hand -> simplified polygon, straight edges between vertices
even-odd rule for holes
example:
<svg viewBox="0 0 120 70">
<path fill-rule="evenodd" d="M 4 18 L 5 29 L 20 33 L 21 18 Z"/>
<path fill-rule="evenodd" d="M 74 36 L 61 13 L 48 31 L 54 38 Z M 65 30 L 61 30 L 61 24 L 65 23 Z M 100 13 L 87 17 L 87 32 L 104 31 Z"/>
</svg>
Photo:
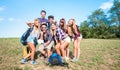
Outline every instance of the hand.
<svg viewBox="0 0 120 70">
<path fill-rule="evenodd" d="M 40 34 L 43 35 L 43 31 L 41 31 Z"/>
</svg>

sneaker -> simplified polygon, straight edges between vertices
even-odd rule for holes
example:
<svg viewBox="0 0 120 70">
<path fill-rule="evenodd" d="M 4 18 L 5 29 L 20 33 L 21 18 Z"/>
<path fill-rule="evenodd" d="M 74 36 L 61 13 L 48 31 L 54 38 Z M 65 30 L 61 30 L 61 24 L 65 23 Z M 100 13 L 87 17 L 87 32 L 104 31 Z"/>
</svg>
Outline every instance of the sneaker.
<svg viewBox="0 0 120 70">
<path fill-rule="evenodd" d="M 22 57 L 21 64 L 26 64 L 27 62 L 27 60 L 23 58 Z"/>
<path fill-rule="evenodd" d="M 66 62 L 66 59 L 62 59 L 62 63 Z"/>
<path fill-rule="evenodd" d="M 31 63 L 32 64 L 38 64 L 36 61 L 32 60 Z"/>
<path fill-rule="evenodd" d="M 73 57 L 72 62 L 76 62 L 76 58 L 74 58 Z"/>
<path fill-rule="evenodd" d="M 76 58 L 76 62 L 77 61 L 80 59 Z"/>
<path fill-rule="evenodd" d="M 70 59 L 69 57 L 65 57 L 65 59 L 66 61 Z"/>
</svg>

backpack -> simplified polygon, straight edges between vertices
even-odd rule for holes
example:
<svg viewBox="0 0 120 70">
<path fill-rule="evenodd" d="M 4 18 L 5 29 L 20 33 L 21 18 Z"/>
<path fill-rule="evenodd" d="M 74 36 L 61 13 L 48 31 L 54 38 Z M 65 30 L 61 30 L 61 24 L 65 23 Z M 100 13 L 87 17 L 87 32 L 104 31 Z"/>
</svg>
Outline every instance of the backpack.
<svg viewBox="0 0 120 70">
<path fill-rule="evenodd" d="M 62 65 L 63 63 L 62 64 L 62 60 L 61 56 L 54 52 L 49 58 L 48 60 L 51 65 Z"/>
<path fill-rule="evenodd" d="M 20 41 L 24 46 L 27 45 L 27 41 L 26 41 L 31 32 L 32 32 L 33 28 L 27 28 L 29 29 L 25 32 L 23 34 L 20 39 Z"/>
</svg>

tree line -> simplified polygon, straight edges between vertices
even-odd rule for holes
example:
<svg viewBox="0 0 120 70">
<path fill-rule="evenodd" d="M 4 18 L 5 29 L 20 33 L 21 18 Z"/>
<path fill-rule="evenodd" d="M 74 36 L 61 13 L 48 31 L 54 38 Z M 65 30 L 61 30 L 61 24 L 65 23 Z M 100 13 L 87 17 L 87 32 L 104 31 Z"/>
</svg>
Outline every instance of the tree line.
<svg viewBox="0 0 120 70">
<path fill-rule="evenodd" d="M 103 39 L 116 38 L 120 38 L 120 0 L 115 0 L 113 1 L 113 5 L 107 12 L 106 14 L 102 9 L 98 9 L 93 12 L 92 13 L 92 14 L 88 16 L 87 20 L 83 21 L 80 25 L 80 30 L 84 38 L 98 38 Z"/>
</svg>

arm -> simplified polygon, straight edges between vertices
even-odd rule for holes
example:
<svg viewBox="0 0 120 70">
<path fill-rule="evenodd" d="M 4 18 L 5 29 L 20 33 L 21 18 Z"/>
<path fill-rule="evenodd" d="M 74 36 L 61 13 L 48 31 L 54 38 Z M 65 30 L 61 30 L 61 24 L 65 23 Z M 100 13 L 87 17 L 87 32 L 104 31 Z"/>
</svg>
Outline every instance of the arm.
<svg viewBox="0 0 120 70">
<path fill-rule="evenodd" d="M 52 35 L 49 30 L 48 32 L 47 30 L 47 37 L 48 41 L 45 43 L 44 44 L 45 47 L 49 45 L 52 40 Z"/>
<path fill-rule="evenodd" d="M 73 27 L 74 29 L 76 34 L 78 35 L 78 33 L 77 26 L 75 24 Z"/>
</svg>

